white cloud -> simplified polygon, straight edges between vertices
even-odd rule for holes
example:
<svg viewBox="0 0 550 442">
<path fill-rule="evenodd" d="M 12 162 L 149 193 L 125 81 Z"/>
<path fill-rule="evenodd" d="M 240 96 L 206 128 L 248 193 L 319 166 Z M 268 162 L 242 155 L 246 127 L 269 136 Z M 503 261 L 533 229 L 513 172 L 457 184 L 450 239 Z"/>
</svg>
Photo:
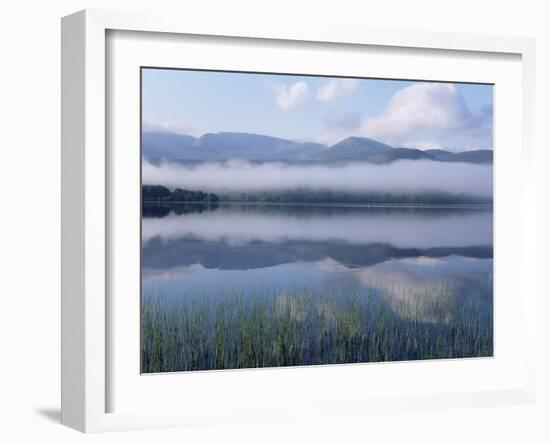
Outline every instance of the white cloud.
<svg viewBox="0 0 550 442">
<path fill-rule="evenodd" d="M 305 81 L 299 81 L 291 85 L 278 85 L 275 87 L 276 93 L 276 103 L 279 108 L 285 111 L 289 110 L 305 103 L 310 95 L 309 87 Z"/>
<path fill-rule="evenodd" d="M 423 132 L 438 133 L 460 132 L 469 135 L 490 135 L 490 129 L 485 125 L 489 116 L 489 112 L 474 112 L 470 110 L 455 85 L 442 83 L 418 83 L 395 92 L 391 99 L 381 115 L 367 119 L 362 124 L 360 131 L 361 135 L 370 137 L 394 144 L 402 144 L 406 142 L 410 142 L 412 137 L 417 136 Z"/>
<path fill-rule="evenodd" d="M 402 263 L 407 264 L 411 264 L 415 266 L 420 266 L 424 267 L 426 266 L 433 267 L 442 265 L 444 261 L 440 258 L 423 256 L 412 258 L 405 258 L 401 260 Z"/>
<path fill-rule="evenodd" d="M 190 125 L 183 122 L 155 122 L 147 120 L 142 120 L 142 132 L 162 132 L 180 134 L 191 134 L 197 131 Z"/>
<path fill-rule="evenodd" d="M 320 101 L 329 102 L 341 97 L 347 95 L 351 94 L 359 85 L 359 80 L 355 79 L 330 79 L 325 83 L 318 89 L 316 98 Z"/>
<path fill-rule="evenodd" d="M 446 146 L 445 146 L 440 142 L 436 140 L 432 139 L 433 140 L 422 140 L 406 142 L 402 143 L 399 147 L 403 147 L 423 150 L 434 149 L 443 149 L 447 150 Z"/>
</svg>

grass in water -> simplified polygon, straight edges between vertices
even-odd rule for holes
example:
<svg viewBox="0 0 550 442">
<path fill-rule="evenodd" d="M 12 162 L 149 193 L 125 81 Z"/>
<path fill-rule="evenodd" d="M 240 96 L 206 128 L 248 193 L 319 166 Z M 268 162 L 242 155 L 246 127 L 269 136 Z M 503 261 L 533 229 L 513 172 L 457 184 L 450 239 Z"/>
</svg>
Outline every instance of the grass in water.
<svg viewBox="0 0 550 442">
<path fill-rule="evenodd" d="M 490 294 L 462 297 L 443 286 L 440 293 L 427 293 L 422 296 L 410 296 L 404 291 L 397 293 L 382 289 L 360 290 L 353 287 L 342 287 L 337 290 L 315 291 L 306 289 L 284 292 L 273 289 L 258 293 L 230 292 L 218 293 L 216 298 L 200 294 L 178 298 L 165 296 L 161 293 L 149 292 L 143 294 L 141 318 L 141 365 L 143 373 L 330 364 L 493 356 L 493 326 Z"/>
</svg>

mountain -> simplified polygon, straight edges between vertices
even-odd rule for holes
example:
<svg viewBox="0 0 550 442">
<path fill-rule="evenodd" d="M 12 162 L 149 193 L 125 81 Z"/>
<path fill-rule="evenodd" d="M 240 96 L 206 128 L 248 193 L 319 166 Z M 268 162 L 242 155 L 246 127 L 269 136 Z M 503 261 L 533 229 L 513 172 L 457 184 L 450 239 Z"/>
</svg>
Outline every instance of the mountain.
<svg viewBox="0 0 550 442">
<path fill-rule="evenodd" d="M 485 260 L 494 256 L 492 246 L 440 247 L 426 248 L 401 248 L 387 243 L 353 244 L 342 242 L 314 242 L 291 240 L 280 243 L 260 242 L 235 244 L 231 247 L 221 247 L 214 241 L 203 241 L 191 238 L 180 239 L 167 242 L 162 241 L 159 236 L 144 243 L 142 258 L 143 268 L 149 270 L 159 270 L 199 264 L 206 268 L 228 270 L 249 270 L 296 262 L 318 262 L 328 258 L 349 268 L 368 267 L 396 258 L 445 257 L 454 255 Z"/>
<path fill-rule="evenodd" d="M 437 159 L 441 161 L 452 162 L 462 162 L 478 164 L 493 164 L 493 150 L 473 150 L 471 151 L 467 151 L 438 156 Z"/>
<path fill-rule="evenodd" d="M 317 143 L 302 143 L 275 137 L 255 134 L 231 132 L 208 133 L 198 138 L 186 135 L 181 135 L 158 132 L 143 132 L 142 137 L 142 153 L 147 159 L 158 160 L 163 159 L 168 160 L 219 161 L 229 159 L 239 159 L 257 161 L 277 161 L 306 160 L 327 147 Z"/>
<path fill-rule="evenodd" d="M 434 160 L 434 157 L 428 154 L 421 150 L 416 149 L 402 148 L 392 148 L 389 150 L 382 151 L 380 152 L 376 152 L 366 155 L 363 159 L 368 162 L 376 164 L 385 164 L 390 163 L 397 160 Z"/>
<path fill-rule="evenodd" d="M 322 160 L 334 160 L 338 161 L 347 160 L 359 160 L 371 154 L 392 150 L 393 148 L 390 146 L 368 138 L 349 137 L 336 144 L 319 152 L 315 157 L 315 159 Z"/>
<path fill-rule="evenodd" d="M 205 134 L 194 142 L 195 153 L 205 159 L 213 159 L 226 158 L 259 160 L 276 158 L 280 153 L 294 150 L 299 147 L 300 143 L 279 138 L 254 134 L 226 132 L 222 132 L 215 134 Z"/>
<path fill-rule="evenodd" d="M 426 149 L 428 150 L 424 150 L 424 152 L 435 157 L 438 157 L 442 155 L 452 154 L 452 152 L 446 150 L 440 149 Z"/>
<path fill-rule="evenodd" d="M 142 136 L 141 140 L 142 146 L 142 155 L 148 158 L 153 158 L 176 159 L 185 151 L 193 146 L 197 139 L 195 137 L 188 135 L 184 135 L 162 132 L 142 132 Z"/>
<path fill-rule="evenodd" d="M 152 162 L 161 160 L 194 162 L 209 161 L 224 161 L 230 159 L 237 159 L 263 162 L 272 161 L 310 163 L 338 163 L 356 161 L 366 162 L 374 164 L 385 164 L 400 160 L 424 160 L 478 164 L 493 164 L 493 150 L 477 150 L 455 153 L 440 149 L 422 150 L 391 146 L 372 139 L 359 137 L 348 137 L 330 147 L 322 144 L 309 142 L 298 142 L 270 136 L 247 133 L 231 132 L 207 133 L 198 138 L 192 136 L 158 132 L 142 132 L 142 155 Z"/>
</svg>

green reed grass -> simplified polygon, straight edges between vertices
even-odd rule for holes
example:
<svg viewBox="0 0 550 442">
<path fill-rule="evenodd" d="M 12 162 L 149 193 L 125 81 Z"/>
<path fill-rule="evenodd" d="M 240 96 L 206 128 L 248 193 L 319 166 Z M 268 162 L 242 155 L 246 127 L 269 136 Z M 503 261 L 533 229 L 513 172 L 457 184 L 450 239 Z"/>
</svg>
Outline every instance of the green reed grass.
<svg viewBox="0 0 550 442">
<path fill-rule="evenodd" d="M 143 373 L 200 370 L 287 366 L 493 356 L 493 329 L 491 308 L 480 308 L 483 296 L 461 297 L 444 287 L 442 293 L 427 293 L 421 296 L 373 290 L 369 293 L 350 287 L 342 287 L 338 290 L 312 291 L 306 289 L 283 293 L 274 288 L 258 293 L 232 292 L 220 293 L 215 300 L 201 294 L 176 298 L 153 292 L 144 293 L 142 297 L 141 364 Z"/>
</svg>

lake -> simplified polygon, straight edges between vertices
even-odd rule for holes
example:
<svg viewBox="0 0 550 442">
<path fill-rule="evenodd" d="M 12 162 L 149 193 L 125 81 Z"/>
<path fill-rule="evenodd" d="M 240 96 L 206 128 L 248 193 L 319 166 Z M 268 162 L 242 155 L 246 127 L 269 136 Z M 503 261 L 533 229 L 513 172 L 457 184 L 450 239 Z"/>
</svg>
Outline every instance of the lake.
<svg viewBox="0 0 550 442">
<path fill-rule="evenodd" d="M 490 207 L 478 206 L 446 207 L 249 204 L 147 204 L 142 205 L 142 372 L 156 372 L 329 364 L 493 356 L 493 213 Z"/>
</svg>

